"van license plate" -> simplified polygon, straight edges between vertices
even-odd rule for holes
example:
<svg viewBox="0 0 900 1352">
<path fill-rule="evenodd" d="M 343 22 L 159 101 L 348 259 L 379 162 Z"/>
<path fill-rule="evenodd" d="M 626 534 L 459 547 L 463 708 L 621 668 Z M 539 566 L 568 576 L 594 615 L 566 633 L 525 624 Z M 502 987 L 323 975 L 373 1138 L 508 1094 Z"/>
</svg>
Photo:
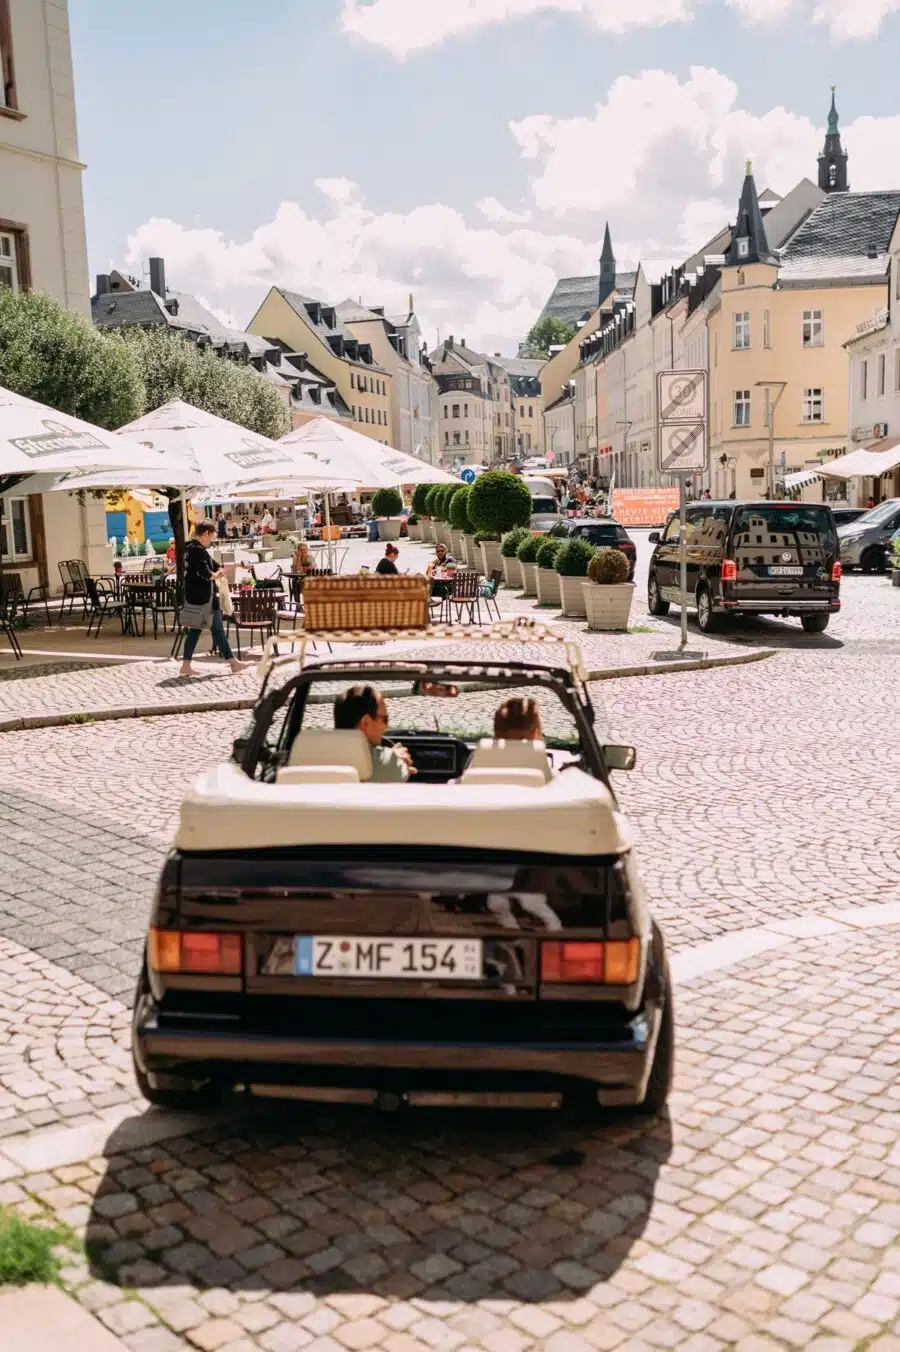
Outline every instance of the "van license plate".
<svg viewBox="0 0 900 1352">
<path fill-rule="evenodd" d="M 782 566 L 769 566 L 768 571 L 769 576 L 802 576 L 804 571 L 802 566 Z"/>
<path fill-rule="evenodd" d="M 482 941 L 473 939 L 459 940 L 411 939 L 341 936 L 336 937 L 297 936 L 295 940 L 295 973 L 300 976 L 320 976 L 395 979 L 480 980 L 483 974 Z"/>
</svg>

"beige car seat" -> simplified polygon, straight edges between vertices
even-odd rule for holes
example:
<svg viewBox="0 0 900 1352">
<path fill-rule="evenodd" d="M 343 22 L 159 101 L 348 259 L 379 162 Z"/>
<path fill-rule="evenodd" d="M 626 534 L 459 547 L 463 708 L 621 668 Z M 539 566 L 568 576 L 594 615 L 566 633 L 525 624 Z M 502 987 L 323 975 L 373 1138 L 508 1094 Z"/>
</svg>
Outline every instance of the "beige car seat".
<svg viewBox="0 0 900 1352">
<path fill-rule="evenodd" d="M 360 729 L 342 730 L 303 730 L 296 736 L 290 751 L 288 767 L 292 769 L 314 769 L 339 767 L 352 770 L 359 782 L 372 780 L 373 768 L 371 747 L 364 733 Z"/>
<path fill-rule="evenodd" d="M 549 783 L 552 777 L 552 769 L 544 741 L 518 740 L 519 739 L 501 740 L 484 739 L 478 745 L 462 778 L 463 782 L 470 782 L 467 777 L 475 771 L 523 771 L 528 770 L 540 772 L 543 783 Z"/>
</svg>

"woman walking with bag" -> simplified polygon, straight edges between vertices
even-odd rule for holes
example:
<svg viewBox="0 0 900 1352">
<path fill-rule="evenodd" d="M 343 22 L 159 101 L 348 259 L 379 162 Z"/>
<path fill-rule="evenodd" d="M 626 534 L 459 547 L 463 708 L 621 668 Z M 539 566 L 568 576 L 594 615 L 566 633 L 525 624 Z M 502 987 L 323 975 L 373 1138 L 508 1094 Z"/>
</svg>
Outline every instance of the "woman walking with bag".
<svg viewBox="0 0 900 1352">
<path fill-rule="evenodd" d="M 247 665 L 236 660 L 226 637 L 216 581 L 222 570 L 218 570 L 207 548 L 215 536 L 216 528 L 212 522 L 202 521 L 195 526 L 192 538 L 186 545 L 184 584 L 185 600 L 180 617 L 181 626 L 186 630 L 182 665 L 180 675 L 184 677 L 202 674 L 193 670 L 191 663 L 202 629 L 209 628 L 217 652 L 229 662 L 232 674 L 239 674 L 247 669 Z"/>
</svg>

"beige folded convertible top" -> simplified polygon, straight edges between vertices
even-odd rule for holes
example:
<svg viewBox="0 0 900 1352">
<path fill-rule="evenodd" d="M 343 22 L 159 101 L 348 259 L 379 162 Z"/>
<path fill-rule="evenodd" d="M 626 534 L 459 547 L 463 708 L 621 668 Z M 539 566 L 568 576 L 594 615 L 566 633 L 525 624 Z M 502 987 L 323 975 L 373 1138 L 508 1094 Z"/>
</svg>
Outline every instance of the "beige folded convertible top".
<svg viewBox="0 0 900 1352">
<path fill-rule="evenodd" d="M 175 847 L 187 851 L 251 850 L 295 846 L 423 845 L 588 856 L 624 853 L 632 844 L 628 828 L 605 785 L 578 769 L 568 769 L 537 788 L 511 784 L 421 784 L 411 783 L 270 784 L 249 779 L 239 767 L 230 761 L 203 774 L 188 791 L 182 803 Z"/>
</svg>

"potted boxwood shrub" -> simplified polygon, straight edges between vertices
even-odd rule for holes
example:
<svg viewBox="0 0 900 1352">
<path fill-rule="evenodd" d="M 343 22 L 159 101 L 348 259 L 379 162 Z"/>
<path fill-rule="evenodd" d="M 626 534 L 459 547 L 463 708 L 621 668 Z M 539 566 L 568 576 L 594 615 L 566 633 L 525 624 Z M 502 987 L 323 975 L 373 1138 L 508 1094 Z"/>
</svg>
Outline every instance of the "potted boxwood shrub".
<svg viewBox="0 0 900 1352">
<path fill-rule="evenodd" d="M 517 556 L 522 574 L 524 594 L 528 596 L 536 596 L 536 576 L 537 566 L 536 562 L 537 550 L 544 541 L 541 535 L 529 533 L 519 546 L 517 550 Z"/>
<path fill-rule="evenodd" d="M 512 588 L 522 588 L 522 574 L 516 552 L 520 544 L 531 533 L 524 527 L 515 527 L 510 531 L 506 532 L 501 540 L 501 562 L 506 586 Z"/>
<path fill-rule="evenodd" d="M 442 485 L 429 485 L 425 497 L 425 514 L 427 519 L 423 524 L 423 540 L 433 543 L 437 541 L 436 530 L 437 523 L 435 502 L 437 493 L 441 489 Z"/>
<path fill-rule="evenodd" d="M 563 542 L 556 557 L 555 566 L 559 578 L 560 590 L 560 602 L 563 615 L 579 617 L 586 617 L 583 582 L 587 575 L 590 562 L 595 552 L 595 547 L 590 545 L 585 539 L 571 538 Z"/>
<path fill-rule="evenodd" d="M 412 540 L 417 541 L 421 539 L 421 524 L 418 515 L 412 510 L 407 519 L 407 524 L 408 538 Z"/>
<path fill-rule="evenodd" d="M 395 541 L 400 536 L 403 501 L 399 491 L 392 488 L 378 489 L 372 498 L 372 514 L 377 520 L 379 538 L 384 541 Z"/>
<path fill-rule="evenodd" d="M 448 550 L 451 549 L 451 538 L 450 507 L 453 497 L 459 488 L 455 482 L 444 486 L 439 500 L 440 522 L 439 532 L 435 532 L 439 539 L 447 546 Z"/>
<path fill-rule="evenodd" d="M 608 548 L 599 548 L 589 562 L 587 579 L 582 583 L 588 628 L 592 630 L 627 630 L 628 622 L 635 584 L 627 581 L 629 568 L 628 560 L 619 550 Z"/>
<path fill-rule="evenodd" d="M 500 540 L 503 534 L 517 526 L 528 526 L 532 512 L 531 494 L 520 476 L 503 471 L 486 471 L 475 480 L 468 502 L 468 513 L 475 530 L 487 537 L 481 545 L 482 559 L 485 573 L 501 568 Z"/>
<path fill-rule="evenodd" d="M 462 485 L 457 487 L 450 498 L 449 514 L 450 524 L 450 552 L 457 559 L 464 560 L 463 547 L 463 532 L 470 528 L 467 512 L 468 497 L 471 490 L 469 485 Z"/>
<path fill-rule="evenodd" d="M 561 602 L 559 576 L 555 569 L 555 562 L 564 542 L 560 539 L 544 537 L 536 556 L 536 590 L 539 604 L 559 606 Z"/>
</svg>

